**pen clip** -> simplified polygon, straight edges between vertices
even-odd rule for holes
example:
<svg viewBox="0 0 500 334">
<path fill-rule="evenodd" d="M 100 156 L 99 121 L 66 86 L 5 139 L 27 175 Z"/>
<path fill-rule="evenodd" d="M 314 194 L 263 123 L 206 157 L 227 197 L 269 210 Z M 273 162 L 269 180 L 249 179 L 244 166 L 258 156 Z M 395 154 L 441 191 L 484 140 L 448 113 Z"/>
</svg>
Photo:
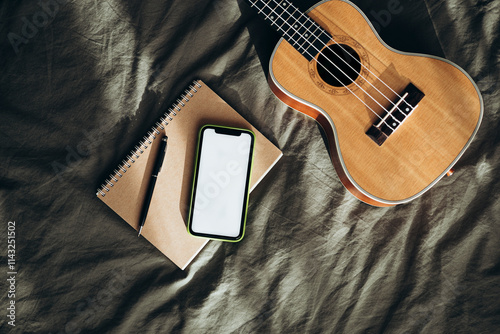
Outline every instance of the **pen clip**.
<svg viewBox="0 0 500 334">
<path fill-rule="evenodd" d="M 166 136 L 164 136 L 161 143 L 159 155 L 157 159 L 156 165 L 152 176 L 155 177 L 159 176 L 158 175 L 161 171 L 163 163 L 164 158 L 166 153 L 167 145 L 167 141 L 168 137 Z"/>
</svg>

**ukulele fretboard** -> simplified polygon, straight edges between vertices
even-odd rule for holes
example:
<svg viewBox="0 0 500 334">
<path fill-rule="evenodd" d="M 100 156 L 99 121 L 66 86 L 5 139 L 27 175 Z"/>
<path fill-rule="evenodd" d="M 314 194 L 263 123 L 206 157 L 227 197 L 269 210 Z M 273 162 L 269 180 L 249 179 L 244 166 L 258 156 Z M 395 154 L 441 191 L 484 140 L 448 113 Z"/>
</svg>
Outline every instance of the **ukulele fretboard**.
<svg viewBox="0 0 500 334">
<path fill-rule="evenodd" d="M 281 1 L 247 0 L 251 7 L 255 8 L 260 16 L 266 21 L 287 41 L 310 62 L 325 46 L 332 37 L 321 27 L 309 17 L 288 1 Z"/>
</svg>

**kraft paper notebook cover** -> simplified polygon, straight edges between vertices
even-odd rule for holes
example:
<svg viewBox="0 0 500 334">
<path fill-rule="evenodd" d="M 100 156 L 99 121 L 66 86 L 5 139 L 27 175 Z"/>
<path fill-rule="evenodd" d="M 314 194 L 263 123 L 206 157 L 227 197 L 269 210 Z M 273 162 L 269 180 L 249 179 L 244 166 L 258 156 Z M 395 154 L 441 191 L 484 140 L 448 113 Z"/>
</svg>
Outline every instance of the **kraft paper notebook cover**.
<svg viewBox="0 0 500 334">
<path fill-rule="evenodd" d="M 255 133 L 255 142 L 254 161 L 251 178 L 250 192 L 282 156 L 282 152 L 216 94 L 203 82 L 198 80 L 193 83 L 146 135 L 97 191 L 97 196 L 134 228 L 138 229 L 141 211 L 154 162 L 159 150 L 160 138 L 165 134 L 168 138 L 167 149 L 162 168 L 158 177 L 142 235 L 180 268 L 184 269 L 200 251 L 208 240 L 194 237 L 188 234 L 186 225 L 191 188 L 198 131 L 201 126 L 208 123 L 250 129 Z"/>
</svg>

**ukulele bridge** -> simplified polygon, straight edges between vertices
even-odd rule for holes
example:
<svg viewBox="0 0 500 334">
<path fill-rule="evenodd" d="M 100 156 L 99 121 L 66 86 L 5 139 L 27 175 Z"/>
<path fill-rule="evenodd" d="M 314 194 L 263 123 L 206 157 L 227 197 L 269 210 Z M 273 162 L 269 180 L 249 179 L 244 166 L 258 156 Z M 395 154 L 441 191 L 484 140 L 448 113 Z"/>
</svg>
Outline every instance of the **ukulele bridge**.
<svg viewBox="0 0 500 334">
<path fill-rule="evenodd" d="M 391 103 L 392 108 L 378 118 L 366 133 L 372 140 L 380 146 L 388 139 L 390 135 L 396 131 L 413 112 L 418 106 L 418 104 L 422 99 L 426 95 L 411 83 L 409 83 L 402 93 Z"/>
</svg>

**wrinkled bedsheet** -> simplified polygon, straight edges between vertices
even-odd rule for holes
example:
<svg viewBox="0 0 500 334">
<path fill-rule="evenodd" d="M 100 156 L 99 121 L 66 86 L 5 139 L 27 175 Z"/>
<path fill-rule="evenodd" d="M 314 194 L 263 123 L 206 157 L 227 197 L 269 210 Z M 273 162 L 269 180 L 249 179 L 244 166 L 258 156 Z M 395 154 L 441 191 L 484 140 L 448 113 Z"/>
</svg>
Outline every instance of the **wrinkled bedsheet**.
<svg viewBox="0 0 500 334">
<path fill-rule="evenodd" d="M 118 1 L 19 0 L 0 3 L 0 150 L 1 294 L 0 333 L 466 333 L 495 333 L 500 329 L 500 213 L 498 171 L 499 164 L 500 76 L 500 1 L 446 0 L 353 1 L 363 10 L 388 44 L 399 50 L 444 56 L 464 68 L 475 80 L 484 97 L 484 119 L 477 136 L 456 167 L 456 175 L 444 179 L 417 200 L 392 208 L 374 208 L 359 201 L 343 188 L 333 168 L 318 124 L 281 103 L 267 86 L 268 61 L 278 38 L 245 2 L 232 0 L 172 1 Z M 251 195 L 246 235 L 241 243 L 210 242 L 185 271 L 180 270 L 95 197 L 95 190 L 172 102 L 195 79 L 202 79 L 283 151 L 284 156 Z M 310 1 L 295 1 L 304 10 L 315 4 Z M 11 301 L 15 302 L 15 323 L 9 318 Z M 15 258 L 7 249 L 15 239 Z"/>
</svg>

